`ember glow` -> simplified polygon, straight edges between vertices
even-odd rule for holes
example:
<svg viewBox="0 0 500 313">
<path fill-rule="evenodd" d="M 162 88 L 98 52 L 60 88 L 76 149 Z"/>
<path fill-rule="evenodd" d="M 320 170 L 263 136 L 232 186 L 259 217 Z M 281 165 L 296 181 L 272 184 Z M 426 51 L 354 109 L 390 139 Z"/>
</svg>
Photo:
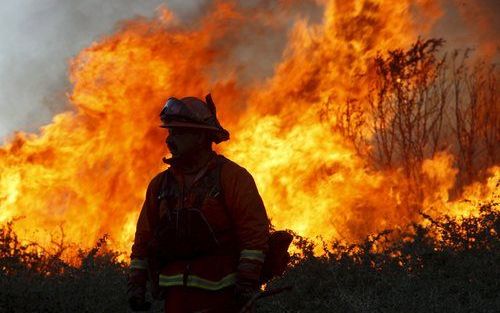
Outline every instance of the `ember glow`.
<svg viewBox="0 0 500 313">
<path fill-rule="evenodd" d="M 349 98 L 357 98 L 361 106 L 365 105 L 370 78 L 369 65 L 378 52 L 410 45 L 423 32 L 409 11 L 417 9 L 431 25 L 440 12 L 427 1 L 379 1 L 328 1 L 323 4 L 323 17 L 320 22 L 313 22 L 284 9 L 281 15 L 271 14 L 268 8 L 241 8 L 229 1 L 217 1 L 212 11 L 194 25 L 182 26 L 168 9 L 162 9 L 155 19 L 138 19 L 126 22 L 120 30 L 85 49 L 72 60 L 70 78 L 74 88 L 69 96 L 75 110 L 58 115 L 37 134 L 17 133 L 0 149 L 0 223 L 19 218 L 14 227 L 21 237 L 45 245 L 61 237 L 60 226 L 64 231 L 64 240 L 89 247 L 105 234 L 110 234 L 111 248 L 124 252 L 130 249 L 136 222 L 148 181 L 164 167 L 160 159 L 166 154 L 163 130 L 159 128 L 158 111 L 169 96 L 202 96 L 212 91 L 221 121 L 233 138 L 216 149 L 249 170 L 255 178 L 273 224 L 278 228 L 288 228 L 310 238 L 357 240 L 370 233 L 420 219 L 419 210 L 457 215 L 469 213 L 472 207 L 448 196 L 448 191 L 453 187 L 457 171 L 453 166 L 453 156 L 445 151 L 422 163 L 424 178 L 422 207 L 416 208 L 404 204 L 405 178 L 398 170 L 370 170 L 369 161 L 359 156 L 348 141 L 321 119 L 321 110 L 327 102 L 335 106 L 343 106 Z M 287 46 L 271 78 L 264 80 L 239 80 L 239 69 L 253 66 L 243 61 L 239 64 L 236 51 L 242 42 L 254 40 L 253 31 L 283 29 L 292 18 L 294 25 L 287 35 Z M 490 179 L 466 187 L 464 197 L 481 202 L 498 196 L 496 185 L 500 177 L 499 166 L 490 169 Z M 282 5 L 287 9 L 299 3 L 286 0 Z"/>
</svg>

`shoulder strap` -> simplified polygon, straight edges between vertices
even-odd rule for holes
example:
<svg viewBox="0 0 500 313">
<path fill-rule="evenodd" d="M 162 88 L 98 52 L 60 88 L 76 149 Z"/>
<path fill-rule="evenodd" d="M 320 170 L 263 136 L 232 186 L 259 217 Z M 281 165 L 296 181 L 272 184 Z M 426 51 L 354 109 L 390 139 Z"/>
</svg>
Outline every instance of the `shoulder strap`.
<svg viewBox="0 0 500 313">
<path fill-rule="evenodd" d="M 174 196 L 174 195 L 178 194 L 179 190 L 179 186 L 175 183 L 174 184 L 175 180 L 172 176 L 171 170 L 169 169 L 168 169 L 163 172 L 162 182 L 160 191 L 158 195 L 158 200 L 161 200 L 165 198 Z"/>
<path fill-rule="evenodd" d="M 224 190 L 221 181 L 221 176 L 223 164 L 227 162 L 227 159 L 223 156 L 218 155 L 217 158 L 216 162 L 217 162 L 216 166 L 215 175 L 215 184 L 217 187 L 219 194 L 218 196 L 220 197 L 222 205 L 227 216 L 231 222 L 233 224 L 233 220 L 228 208 L 225 198 Z"/>
<path fill-rule="evenodd" d="M 225 207 L 226 205 L 225 200 L 223 187 L 221 181 L 221 175 L 223 164 L 227 162 L 227 159 L 222 156 L 218 155 L 216 161 L 216 170 L 215 168 L 214 178 L 215 186 L 217 186 L 218 192 L 219 192 L 224 204 Z"/>
<path fill-rule="evenodd" d="M 227 159 L 222 156 L 217 155 L 216 158 L 216 163 L 215 167 L 207 171 L 205 179 L 205 185 L 209 189 L 198 199 L 197 203 L 201 206 L 206 197 L 213 198 L 219 198 L 222 204 L 227 215 L 230 217 L 225 199 L 223 187 L 221 181 L 221 175 L 223 164 L 227 162 Z"/>
<path fill-rule="evenodd" d="M 169 172 L 169 169 L 168 169 L 164 171 L 162 177 L 162 181 L 160 191 L 158 196 L 158 200 L 160 200 L 166 197 L 167 192 L 166 188 L 167 188 Z"/>
<path fill-rule="evenodd" d="M 224 191 L 221 182 L 221 173 L 223 164 L 225 161 L 222 157 L 218 156 L 217 155 L 216 166 L 216 167 L 214 171 L 214 183 L 217 188 L 219 193 L 223 200 L 223 201 L 225 205 L 224 195 Z"/>
</svg>

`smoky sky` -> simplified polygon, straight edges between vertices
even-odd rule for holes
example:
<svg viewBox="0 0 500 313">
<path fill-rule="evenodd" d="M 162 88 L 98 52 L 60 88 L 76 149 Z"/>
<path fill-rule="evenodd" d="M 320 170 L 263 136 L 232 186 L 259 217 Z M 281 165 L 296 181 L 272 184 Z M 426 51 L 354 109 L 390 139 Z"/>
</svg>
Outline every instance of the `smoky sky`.
<svg viewBox="0 0 500 313">
<path fill-rule="evenodd" d="M 159 5 L 164 5 L 173 11 L 180 20 L 187 23 L 205 13 L 212 1 L 206 0 L 105 0 L 14 0 L 12 1 L 0 1 L 0 142 L 15 130 L 35 131 L 41 126 L 49 122 L 54 114 L 61 112 L 70 108 L 65 95 L 70 89 L 67 77 L 68 61 L 81 50 L 104 35 L 112 32 L 120 20 L 141 16 L 152 17 Z M 498 53 L 498 39 L 500 0 L 441 0 L 443 11 L 442 17 L 434 26 L 430 34 L 436 37 L 444 37 L 453 48 L 471 44 L 471 38 L 480 41 L 491 51 Z M 276 37 L 269 39 L 268 50 L 258 52 L 269 56 L 255 66 L 271 75 L 274 62 L 279 60 L 281 49 L 286 44 L 286 36 Z M 253 57 L 256 51 L 264 46 L 242 45 L 235 57 L 244 59 Z M 240 5 L 251 6 L 275 1 L 248 0 L 240 1 Z M 476 43 L 478 49 L 482 44 Z M 305 6 L 298 9 L 305 10 Z"/>
<path fill-rule="evenodd" d="M 34 131 L 40 126 L 49 122 L 54 114 L 68 109 L 66 94 L 70 88 L 67 76 L 68 63 L 79 51 L 98 39 L 103 35 L 112 32 L 118 21 L 139 16 L 153 16 L 160 5 L 165 4 L 183 19 L 197 14 L 204 1 L 189 1 L 175 0 L 169 1 L 151 0 L 16 0 L 14 1 L 0 1 L 0 141 L 15 130 Z"/>
</svg>

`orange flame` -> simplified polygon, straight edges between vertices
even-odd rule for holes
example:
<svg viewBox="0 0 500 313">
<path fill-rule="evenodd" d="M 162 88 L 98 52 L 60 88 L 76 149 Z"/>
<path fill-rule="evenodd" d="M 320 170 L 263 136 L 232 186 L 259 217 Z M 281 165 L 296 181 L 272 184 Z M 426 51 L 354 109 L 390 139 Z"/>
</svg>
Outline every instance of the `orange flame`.
<svg viewBox="0 0 500 313">
<path fill-rule="evenodd" d="M 282 30 L 295 13 L 286 10 L 276 13 L 263 8 L 242 8 L 230 2 L 218 0 L 213 11 L 192 27 L 183 27 L 168 9 L 161 9 L 157 18 L 128 21 L 119 31 L 82 51 L 71 63 L 71 81 L 74 87 L 69 97 L 75 109 L 55 116 L 51 124 L 44 126 L 39 134 L 18 133 L 0 149 L 0 223 L 20 216 L 24 217 L 15 224 L 16 231 L 25 238 L 47 245 L 58 233 L 59 226 L 63 225 L 65 240 L 89 247 L 104 233 L 111 234 L 111 247 L 121 251 L 129 251 L 145 189 L 151 177 L 162 168 L 161 158 L 165 151 L 163 143 L 165 134 L 158 127 L 158 114 L 164 100 L 170 96 L 201 96 L 213 91 L 221 121 L 232 133 L 232 141 L 220 146 L 220 151 L 253 173 L 273 223 L 279 228 L 290 228 L 305 236 L 354 240 L 378 230 L 415 219 L 416 211 L 401 203 L 404 181 L 398 171 L 375 171 L 367 169 L 367 161 L 359 157 L 345 139 L 320 120 L 319 112 L 326 101 L 341 107 L 351 95 L 361 100 L 366 97 L 369 75 L 361 77 L 355 74 L 368 71 L 368 64 L 377 52 L 407 46 L 418 34 L 410 13 L 411 6 L 417 6 L 424 11 L 432 8 L 427 1 L 331 1 L 325 2 L 322 23 L 314 23 L 298 16 L 289 34 L 287 46 L 273 76 L 265 81 L 253 80 L 243 83 L 239 80 L 239 69 L 252 66 L 242 61 L 238 64 L 237 49 L 242 43 L 249 44 L 256 29 Z M 423 163 L 422 171 L 428 179 L 424 203 L 425 207 L 454 214 L 463 213 L 466 207 L 448 200 L 448 191 L 453 185 L 455 173 L 450 155 L 444 153 Z M 491 170 L 493 177 L 488 184 L 471 186 L 467 195 L 479 199 L 492 196 L 500 171 L 497 166 Z M 281 3 L 286 8 L 295 5 L 292 0 Z M 425 15 L 437 18 L 438 13 Z"/>
</svg>

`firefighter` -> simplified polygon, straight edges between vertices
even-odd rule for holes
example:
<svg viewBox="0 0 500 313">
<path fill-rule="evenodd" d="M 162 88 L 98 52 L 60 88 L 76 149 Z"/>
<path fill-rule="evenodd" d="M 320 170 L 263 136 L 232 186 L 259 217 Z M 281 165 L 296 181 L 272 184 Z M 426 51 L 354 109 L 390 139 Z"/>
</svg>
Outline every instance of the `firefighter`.
<svg viewBox="0 0 500 313">
<path fill-rule="evenodd" d="M 147 189 L 144 203 L 138 220 L 132 252 L 128 288 L 128 298 L 131 309 L 135 311 L 145 309 L 146 282 L 149 276 L 154 294 L 165 300 L 165 312 L 171 313 L 196 312 L 236 312 L 260 287 L 259 281 L 269 239 L 269 223 L 264 206 L 253 178 L 247 170 L 212 150 L 212 144 L 229 140 L 229 132 L 222 127 L 217 119 L 215 106 L 210 95 L 206 95 L 206 102 L 194 97 L 168 99 L 160 114 L 163 128 L 168 130 L 166 141 L 172 157 L 163 161 L 170 167 L 152 179 Z"/>
</svg>

